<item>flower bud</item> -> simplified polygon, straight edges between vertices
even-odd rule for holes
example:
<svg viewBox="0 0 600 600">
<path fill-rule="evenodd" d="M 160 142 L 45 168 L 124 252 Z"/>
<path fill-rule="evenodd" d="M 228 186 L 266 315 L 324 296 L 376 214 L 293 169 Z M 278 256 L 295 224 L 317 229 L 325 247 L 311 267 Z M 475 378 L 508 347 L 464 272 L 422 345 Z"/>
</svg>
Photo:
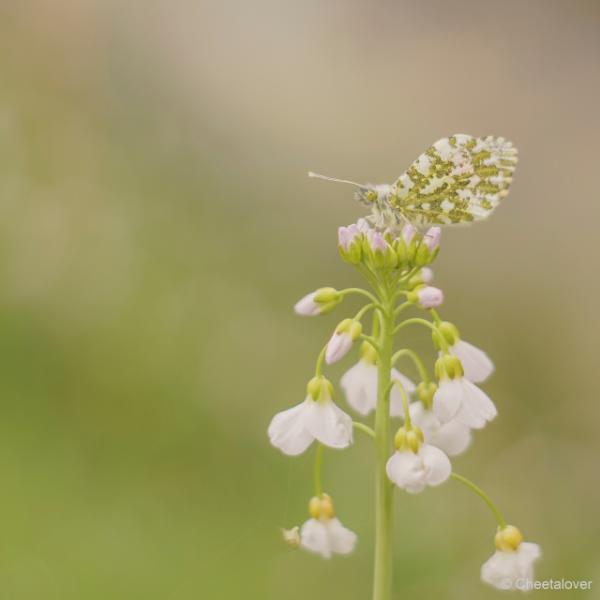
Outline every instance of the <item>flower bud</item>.
<svg viewBox="0 0 600 600">
<path fill-rule="evenodd" d="M 399 428 L 394 437 L 394 444 L 396 449 L 400 451 L 410 451 L 414 453 L 418 452 L 420 446 L 424 441 L 424 436 L 422 431 L 419 427 L 413 426 L 409 429 L 405 426 Z"/>
<path fill-rule="evenodd" d="M 326 494 L 320 494 L 322 495 L 312 497 L 309 503 L 309 513 L 311 517 L 318 520 L 321 519 L 332 519 L 335 515 L 333 504 L 330 496 Z"/>
<path fill-rule="evenodd" d="M 408 265 L 413 261 L 417 245 L 417 230 L 413 225 L 407 224 L 402 229 L 400 235 L 394 242 L 393 246 L 398 258 L 398 262 L 399 266 L 404 266 Z"/>
<path fill-rule="evenodd" d="M 515 551 L 520 545 L 523 540 L 523 536 L 518 528 L 508 524 L 507 526 L 498 530 L 495 536 L 495 543 L 497 550 L 506 551 Z"/>
<path fill-rule="evenodd" d="M 307 393 L 314 401 L 325 400 L 330 400 L 333 396 L 333 385 L 328 379 L 322 376 L 315 376 L 307 383 Z"/>
<path fill-rule="evenodd" d="M 338 230 L 338 249 L 341 256 L 345 261 L 351 264 L 358 264 L 361 259 L 362 251 L 360 242 L 362 235 L 358 225 L 353 224 L 347 227 L 340 227 Z"/>
<path fill-rule="evenodd" d="M 432 263 L 439 251 L 441 236 L 441 231 L 440 227 L 431 227 L 425 234 L 422 239 L 415 254 L 415 264 L 418 266 L 423 266 Z"/>
<path fill-rule="evenodd" d="M 435 367 L 435 375 L 438 380 L 447 379 L 455 379 L 463 376 L 464 374 L 461 362 L 457 357 L 450 354 L 444 354 L 436 360 Z"/>
<path fill-rule="evenodd" d="M 338 361 L 346 355 L 351 348 L 353 343 L 362 333 L 362 326 L 360 322 L 353 319 L 345 319 L 337 326 L 327 346 L 325 357 L 327 364 L 332 364 Z"/>
<path fill-rule="evenodd" d="M 454 324 L 447 321 L 442 321 L 437 326 L 438 330 L 442 335 L 449 346 L 453 346 L 460 338 L 458 330 Z M 436 340 L 437 336 L 434 332 L 433 336 L 434 344 L 439 345 L 439 339 Z"/>
<path fill-rule="evenodd" d="M 430 283 L 433 279 L 433 271 L 427 267 L 423 267 L 414 275 L 408 280 L 407 286 L 410 290 L 421 285 Z"/>
<path fill-rule="evenodd" d="M 407 299 L 412 302 L 418 303 L 421 308 L 428 309 L 437 307 L 441 305 L 444 298 L 442 290 L 439 289 L 432 286 L 425 285 L 416 288 L 407 294 Z"/>
<path fill-rule="evenodd" d="M 381 233 L 373 229 L 368 232 L 365 244 L 365 252 L 371 263 L 377 268 L 394 268 L 398 262 L 396 253 L 392 247 Z"/>
<path fill-rule="evenodd" d="M 297 314 L 303 316 L 315 316 L 324 314 L 332 310 L 340 303 L 343 298 L 337 290 L 331 287 L 325 287 L 310 293 L 305 296 L 295 304 L 294 309 Z"/>
</svg>

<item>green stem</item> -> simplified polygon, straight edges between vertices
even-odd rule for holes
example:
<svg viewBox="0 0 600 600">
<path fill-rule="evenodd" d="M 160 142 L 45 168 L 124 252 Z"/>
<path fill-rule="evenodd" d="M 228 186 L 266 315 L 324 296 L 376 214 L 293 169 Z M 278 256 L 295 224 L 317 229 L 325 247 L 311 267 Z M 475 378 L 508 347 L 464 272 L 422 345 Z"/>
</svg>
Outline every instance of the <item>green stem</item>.
<svg viewBox="0 0 600 600">
<path fill-rule="evenodd" d="M 318 356 L 315 369 L 315 376 L 317 377 L 321 377 L 322 375 L 322 370 L 326 352 L 328 344 L 325 344 Z"/>
<path fill-rule="evenodd" d="M 322 443 L 317 443 L 315 458 L 314 471 L 314 481 L 315 495 L 319 497 L 322 493 L 321 476 L 322 464 L 322 460 L 324 447 Z"/>
<path fill-rule="evenodd" d="M 410 318 L 397 325 L 393 331 L 395 334 L 403 328 L 409 325 L 415 324 L 419 324 L 427 327 L 431 329 L 436 335 L 438 339 L 443 350 L 447 352 L 448 348 L 448 345 L 445 339 L 440 333 L 436 325 L 425 319 L 417 317 L 413 317 L 415 318 Z"/>
<path fill-rule="evenodd" d="M 423 362 L 420 358 L 417 353 L 410 349 L 406 348 L 397 351 L 392 357 L 392 364 L 394 365 L 397 361 L 399 359 L 404 356 L 409 356 L 418 370 L 421 379 L 425 384 L 429 384 L 429 376 Z"/>
<path fill-rule="evenodd" d="M 390 454 L 390 423 L 389 388 L 391 377 L 392 359 L 392 346 L 394 323 L 393 314 L 393 299 L 382 296 L 382 304 L 388 309 L 381 314 L 380 325 L 378 371 L 378 395 L 375 419 L 376 477 L 376 497 L 375 552 L 374 577 L 373 600 L 391 600 L 392 584 L 392 518 L 393 486 L 386 475 L 386 464 Z"/>
<path fill-rule="evenodd" d="M 372 438 L 375 438 L 375 434 L 374 430 L 370 428 L 370 427 L 360 422 L 354 421 L 353 422 L 353 427 L 358 430 L 361 431 L 366 434 Z"/>
<path fill-rule="evenodd" d="M 377 298 L 372 294 L 366 290 L 359 288 L 345 288 L 339 292 L 341 297 L 348 295 L 361 295 L 366 297 L 373 303 L 377 303 Z"/>
<path fill-rule="evenodd" d="M 472 491 L 474 492 L 486 503 L 493 513 L 501 529 L 504 529 L 508 524 L 489 496 L 480 488 L 474 483 L 468 479 L 456 473 L 452 472 L 451 477 L 465 485 Z"/>
<path fill-rule="evenodd" d="M 405 390 L 402 384 L 398 379 L 393 379 L 392 384 L 396 386 L 400 393 L 403 405 L 405 425 L 408 430 L 412 429 L 412 424 L 410 416 L 409 403 L 407 395 Z"/>
</svg>

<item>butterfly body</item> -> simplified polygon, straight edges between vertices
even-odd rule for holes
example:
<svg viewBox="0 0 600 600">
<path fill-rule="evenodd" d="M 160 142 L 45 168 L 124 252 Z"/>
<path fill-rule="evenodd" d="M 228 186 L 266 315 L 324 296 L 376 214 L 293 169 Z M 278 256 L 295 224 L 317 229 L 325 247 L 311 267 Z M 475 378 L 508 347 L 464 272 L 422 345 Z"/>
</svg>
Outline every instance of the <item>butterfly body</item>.
<svg viewBox="0 0 600 600">
<path fill-rule="evenodd" d="M 508 195 L 508 190 L 517 161 L 517 151 L 510 142 L 500 137 L 477 138 L 463 134 L 457 134 L 437 141 L 414 161 L 408 169 L 392 184 L 366 185 L 354 184 L 357 188 L 355 196 L 361 203 L 370 206 L 372 213 L 369 218 L 376 226 L 395 228 L 407 222 L 417 226 L 463 224 L 487 218 L 502 199 Z"/>
</svg>

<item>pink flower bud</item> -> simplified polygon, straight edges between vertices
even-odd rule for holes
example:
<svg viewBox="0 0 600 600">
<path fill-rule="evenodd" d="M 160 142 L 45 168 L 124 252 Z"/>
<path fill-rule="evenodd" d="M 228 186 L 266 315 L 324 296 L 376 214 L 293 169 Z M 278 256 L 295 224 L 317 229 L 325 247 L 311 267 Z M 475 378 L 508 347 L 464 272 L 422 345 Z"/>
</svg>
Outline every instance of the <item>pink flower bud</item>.
<svg viewBox="0 0 600 600">
<path fill-rule="evenodd" d="M 382 252 L 386 251 L 388 247 L 387 243 L 382 234 L 374 230 L 370 230 L 368 234 L 368 240 L 372 251 L 374 252 L 378 250 Z"/>
<path fill-rule="evenodd" d="M 316 316 L 320 314 L 321 308 L 319 304 L 315 301 L 315 297 L 317 293 L 316 291 L 310 293 L 305 296 L 295 304 L 294 309 L 297 315 L 306 316 Z"/>
<path fill-rule="evenodd" d="M 443 293 L 440 289 L 430 286 L 424 286 L 416 291 L 419 304 L 423 308 L 429 309 L 430 308 L 435 308 L 441 305 L 443 301 Z"/>
<path fill-rule="evenodd" d="M 433 253 L 439 246 L 441 238 L 441 227 L 432 227 L 428 229 L 423 238 L 423 242 L 428 249 L 430 253 Z"/>
<path fill-rule="evenodd" d="M 430 283 L 433 279 L 434 275 L 433 270 L 427 267 L 422 267 L 420 275 L 421 275 L 421 279 L 423 283 Z"/>
<path fill-rule="evenodd" d="M 338 230 L 338 241 L 339 245 L 344 249 L 342 250 L 348 251 L 351 245 L 357 241 L 357 239 L 360 235 L 360 231 L 355 223 L 346 227 L 340 227 Z"/>
<path fill-rule="evenodd" d="M 411 224 L 406 224 L 401 231 L 401 235 L 407 247 L 409 246 L 417 232 L 416 228 Z"/>
<path fill-rule="evenodd" d="M 343 331 L 341 332 L 335 331 L 328 343 L 325 358 L 327 364 L 332 364 L 340 360 L 349 352 L 352 347 L 353 343 L 352 337 L 348 331 Z"/>
</svg>

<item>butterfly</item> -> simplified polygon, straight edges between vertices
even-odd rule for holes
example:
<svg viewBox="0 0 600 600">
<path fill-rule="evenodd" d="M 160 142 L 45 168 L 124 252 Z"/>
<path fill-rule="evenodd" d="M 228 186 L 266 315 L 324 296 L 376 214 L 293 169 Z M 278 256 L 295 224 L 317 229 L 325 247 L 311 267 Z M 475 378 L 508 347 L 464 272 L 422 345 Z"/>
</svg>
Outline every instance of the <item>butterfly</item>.
<svg viewBox="0 0 600 600">
<path fill-rule="evenodd" d="M 517 161 L 517 150 L 512 143 L 501 137 L 478 138 L 463 134 L 457 134 L 437 141 L 415 160 L 406 171 L 392 184 L 363 184 L 308 172 L 310 177 L 346 183 L 356 186 L 355 198 L 372 209 L 372 214 L 367 218 L 378 227 L 396 228 L 406 223 L 410 223 L 416 226 L 465 224 L 487 218 L 503 198 L 507 196 Z"/>
</svg>

